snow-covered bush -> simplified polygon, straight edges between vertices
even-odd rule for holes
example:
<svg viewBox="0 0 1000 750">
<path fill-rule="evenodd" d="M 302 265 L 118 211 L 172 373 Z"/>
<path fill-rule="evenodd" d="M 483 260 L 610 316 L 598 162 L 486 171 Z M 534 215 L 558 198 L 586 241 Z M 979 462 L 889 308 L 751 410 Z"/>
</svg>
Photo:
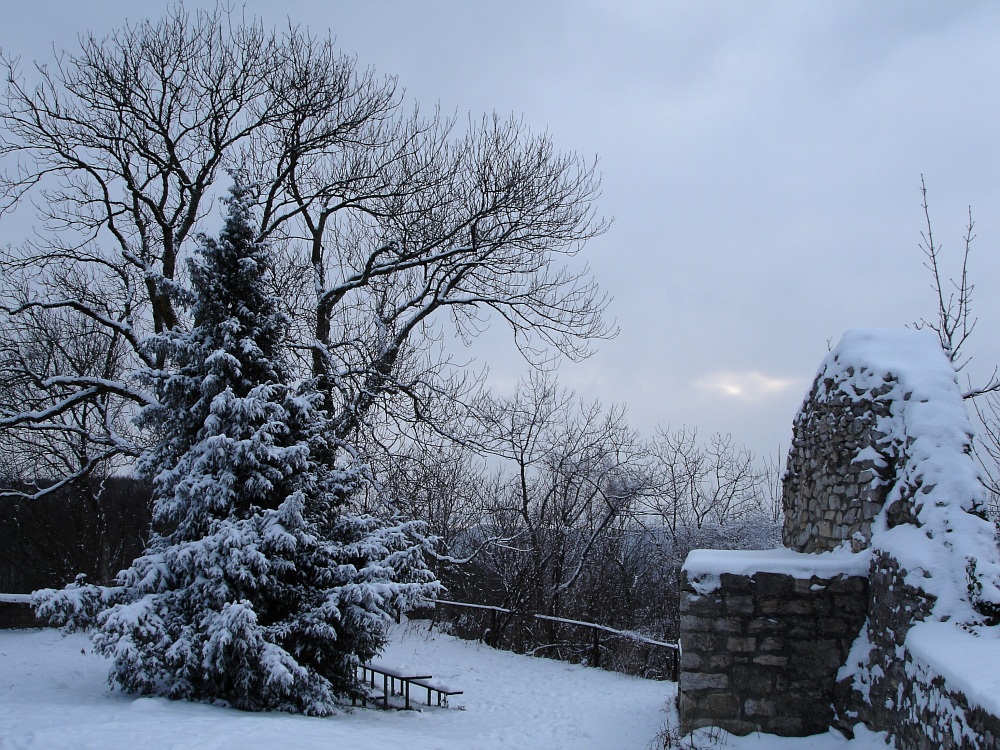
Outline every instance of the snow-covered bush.
<svg viewBox="0 0 1000 750">
<path fill-rule="evenodd" d="M 128 691 L 199 700 L 222 700 L 246 710 L 282 710 L 321 715 L 331 713 L 337 699 L 356 691 L 355 665 L 381 651 L 392 614 L 435 592 L 437 585 L 424 563 L 420 524 L 352 512 L 352 499 L 366 479 L 366 466 L 354 448 L 335 438 L 320 395 L 309 382 L 292 385 L 281 358 L 288 326 L 263 286 L 268 264 L 268 247 L 254 242 L 248 203 L 238 185 L 230 196 L 227 221 L 218 241 L 206 237 L 190 267 L 191 290 L 174 292 L 192 307 L 191 331 L 172 330 L 153 338 L 148 345 L 164 367 L 143 373 L 156 402 L 142 411 L 139 422 L 159 438 L 137 466 L 154 484 L 153 531 L 145 553 L 119 574 L 114 588 L 80 584 L 36 594 L 38 613 L 68 627 L 90 629 L 97 649 L 114 660 L 110 678 Z"/>
</svg>

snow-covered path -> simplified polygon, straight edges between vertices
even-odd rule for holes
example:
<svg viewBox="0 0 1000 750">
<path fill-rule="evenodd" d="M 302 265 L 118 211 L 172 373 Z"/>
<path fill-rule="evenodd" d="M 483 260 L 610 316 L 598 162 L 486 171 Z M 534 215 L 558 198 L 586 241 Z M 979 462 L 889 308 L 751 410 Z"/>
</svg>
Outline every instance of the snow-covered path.
<svg viewBox="0 0 1000 750">
<path fill-rule="evenodd" d="M 276 714 L 250 714 L 213 706 L 123 695 L 106 687 L 107 662 L 91 653 L 89 640 L 79 635 L 64 638 L 56 631 L 0 631 L 0 750 L 87 748 L 106 750 L 253 750 L 327 748 L 374 750 L 396 747 L 436 750 L 516 749 L 521 750 L 643 750 L 669 717 L 665 707 L 673 704 L 677 684 L 649 681 L 549 660 L 519 656 L 435 633 L 428 635 L 425 623 L 399 628 L 382 659 L 395 665 L 427 668 L 438 680 L 465 690 L 464 695 L 453 697 L 451 708 L 385 712 L 362 709 L 323 719 Z"/>
</svg>

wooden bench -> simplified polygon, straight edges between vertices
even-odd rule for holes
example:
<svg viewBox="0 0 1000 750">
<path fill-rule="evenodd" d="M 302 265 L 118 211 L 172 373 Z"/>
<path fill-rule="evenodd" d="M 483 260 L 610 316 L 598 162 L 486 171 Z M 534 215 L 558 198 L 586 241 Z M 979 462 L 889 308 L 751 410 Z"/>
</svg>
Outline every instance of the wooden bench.
<svg viewBox="0 0 1000 750">
<path fill-rule="evenodd" d="M 352 697 L 352 706 L 356 706 L 359 700 L 363 708 L 367 706 L 368 702 L 372 702 L 377 705 L 378 700 L 384 700 L 384 693 L 379 689 L 372 687 L 365 683 L 361 687 L 361 695 Z"/>
<path fill-rule="evenodd" d="M 429 679 L 420 678 L 411 680 L 412 684 L 422 687 L 427 689 L 427 706 L 431 705 L 432 692 L 437 692 L 437 705 L 442 707 L 442 698 L 444 698 L 444 705 L 447 705 L 447 698 L 450 696 L 463 694 L 463 690 L 457 690 L 440 683 L 434 683 L 429 681 Z"/>
</svg>

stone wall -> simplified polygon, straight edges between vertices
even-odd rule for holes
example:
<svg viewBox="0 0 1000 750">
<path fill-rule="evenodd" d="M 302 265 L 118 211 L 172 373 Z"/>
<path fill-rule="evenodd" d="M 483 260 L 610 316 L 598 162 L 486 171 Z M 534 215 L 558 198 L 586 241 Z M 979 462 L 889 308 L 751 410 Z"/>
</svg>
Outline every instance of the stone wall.
<svg viewBox="0 0 1000 750">
<path fill-rule="evenodd" d="M 868 578 L 857 574 L 799 577 L 784 572 L 722 573 L 707 586 L 698 581 L 699 570 L 685 569 L 681 607 L 681 669 L 679 683 L 681 729 L 684 734 L 702 726 L 718 726 L 740 736 L 755 731 L 797 736 L 825 732 L 834 719 L 833 701 L 837 674 L 866 619 Z"/>
<path fill-rule="evenodd" d="M 933 601 L 921 590 L 906 583 L 905 572 L 892 557 L 878 552 L 873 559 L 869 576 L 870 590 L 869 614 L 858 647 L 844 663 L 844 667 L 838 676 L 837 725 L 846 730 L 860 720 L 871 726 L 886 726 L 884 708 L 899 700 L 899 686 L 906 681 L 903 666 L 898 656 L 910 629 L 929 614 Z"/>
<path fill-rule="evenodd" d="M 689 559 L 685 567 L 681 605 L 681 667 L 679 681 L 679 710 L 682 734 L 704 726 L 717 726 L 740 736 L 759 731 L 788 737 L 822 733 L 833 725 L 849 735 L 859 722 L 873 729 L 891 732 L 900 750 L 1000 750 L 1000 712 L 984 708 L 943 677 L 941 665 L 907 649 L 907 634 L 934 605 L 925 592 L 906 583 L 905 572 L 892 557 L 881 553 L 872 558 L 870 575 L 858 574 L 860 554 L 843 574 L 804 577 L 801 570 L 785 573 L 770 571 L 747 572 L 746 553 L 714 553 L 716 561 L 739 572 L 723 573 L 717 563 L 706 577 L 702 561 Z M 982 645 L 984 660 L 996 652 L 986 640 Z"/>
<path fill-rule="evenodd" d="M 1000 746 L 1000 718 L 972 702 L 965 694 L 950 687 L 934 666 L 922 662 L 905 649 L 902 658 L 892 662 L 893 679 L 899 679 L 896 695 L 885 704 L 873 706 L 872 726 L 891 727 L 898 746 L 907 750 L 997 750 Z"/>
<path fill-rule="evenodd" d="M 891 376 L 880 376 L 868 391 L 845 390 L 838 376 L 818 377 L 794 421 L 792 441 L 787 459 L 782 498 L 784 514 L 783 543 L 787 548 L 802 552 L 830 551 L 849 539 L 855 552 L 865 548 L 871 540 L 871 524 L 884 505 L 891 475 L 898 457 L 898 450 L 878 427 L 880 420 L 890 415 L 891 403 L 886 397 L 893 392 L 894 380 Z M 865 367 L 848 367 L 845 372 L 850 376 L 867 374 Z"/>
<path fill-rule="evenodd" d="M 45 624 L 36 618 L 29 603 L 0 601 L 0 629 L 11 629 L 45 627 Z"/>
<path fill-rule="evenodd" d="M 682 603 L 680 701 L 682 730 L 715 724 L 738 734 L 761 731 L 787 735 L 823 732 L 830 723 L 849 732 L 858 722 L 893 735 L 903 750 L 1000 748 L 1000 698 L 992 681 L 1000 671 L 1000 560 L 993 525 L 984 517 L 984 492 L 971 450 L 972 432 L 954 369 L 929 331 L 850 331 L 825 359 L 795 422 L 783 490 L 785 556 L 800 554 L 797 571 L 758 567 L 751 553 L 714 560 L 694 551 L 685 566 L 688 586 Z M 806 576 L 807 559 L 850 560 L 865 560 L 864 569 Z M 959 673 L 952 664 L 958 651 L 966 658 Z M 919 640 L 933 628 L 936 638 Z M 915 652 L 914 631 L 922 651 Z M 963 638 L 960 650 L 949 645 Z"/>
<path fill-rule="evenodd" d="M 910 630 L 930 615 L 935 601 L 926 592 L 907 583 L 906 572 L 891 555 L 878 551 L 871 565 L 869 616 L 858 644 L 840 672 L 836 698 L 837 715 L 833 723 L 847 733 L 859 720 L 869 727 L 891 731 L 899 747 L 908 750 L 994 750 L 1000 747 L 1000 718 L 969 699 L 961 690 L 947 684 L 940 667 L 912 654 L 907 641 Z M 983 662 L 972 669 L 986 667 L 994 644 L 981 643 Z M 961 626 L 942 623 L 946 628 Z"/>
</svg>

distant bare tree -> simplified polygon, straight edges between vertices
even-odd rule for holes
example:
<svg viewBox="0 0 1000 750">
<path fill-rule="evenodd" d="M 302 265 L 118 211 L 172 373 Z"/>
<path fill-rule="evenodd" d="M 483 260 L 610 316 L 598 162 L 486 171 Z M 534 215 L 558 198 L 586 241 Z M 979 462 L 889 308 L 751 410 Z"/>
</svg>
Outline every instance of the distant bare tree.
<svg viewBox="0 0 1000 750">
<path fill-rule="evenodd" d="M 0 331 L 0 408 L 7 415 L 28 413 L 32 416 L 0 433 L 0 471 L 4 477 L 26 484 L 34 498 L 61 489 L 60 477 L 71 482 L 83 476 L 107 477 L 118 465 L 121 454 L 132 454 L 133 436 L 122 401 L 96 387 L 82 394 L 73 391 L 72 382 L 108 383 L 123 377 L 127 354 L 120 336 L 70 308 L 26 305 L 20 313 L 8 319 L 8 325 Z"/>
<path fill-rule="evenodd" d="M 392 494 L 406 499 L 402 506 L 427 519 L 442 542 L 438 558 L 443 579 L 451 590 L 449 598 L 550 617 L 588 620 L 669 640 L 678 636 L 680 573 L 686 554 L 695 547 L 767 549 L 780 544 L 780 502 L 776 502 L 777 466 L 761 466 L 729 436 L 716 435 L 703 443 L 693 429 L 662 431 L 654 442 L 643 438 L 629 428 L 623 410 L 580 401 L 549 375 L 534 373 L 510 396 L 483 395 L 470 418 L 446 430 L 453 442 L 444 439 L 431 450 L 429 440 L 415 445 L 405 459 L 391 461 L 397 473 L 385 475 Z M 493 612 L 487 626 L 479 616 L 473 627 L 488 627 L 490 643 L 568 658 L 590 658 L 594 644 L 580 641 L 555 620 L 543 625 L 515 614 Z M 457 609 L 456 628 L 469 634 L 468 609 Z"/>
<path fill-rule="evenodd" d="M 675 532 L 681 526 L 693 525 L 699 529 L 707 523 L 728 524 L 765 509 L 765 473 L 758 467 L 751 452 L 735 445 L 731 435 L 713 434 L 705 445 L 699 442 L 696 430 L 683 427 L 671 432 L 661 430 L 656 441 L 655 454 L 660 479 L 659 490 L 647 510 L 663 520 L 665 528 Z"/>
<path fill-rule="evenodd" d="M 645 445 L 627 425 L 622 408 L 602 409 L 598 403 L 580 403 L 572 393 L 560 388 L 550 376 L 532 375 L 511 398 L 486 398 L 477 409 L 482 445 L 502 468 L 485 501 L 481 533 L 487 538 L 501 541 L 488 548 L 478 563 L 489 568 L 500 589 L 497 603 L 517 609 L 555 615 L 578 610 L 579 600 L 595 582 L 592 575 L 629 524 L 634 503 L 651 487 L 645 464 Z"/>
</svg>

